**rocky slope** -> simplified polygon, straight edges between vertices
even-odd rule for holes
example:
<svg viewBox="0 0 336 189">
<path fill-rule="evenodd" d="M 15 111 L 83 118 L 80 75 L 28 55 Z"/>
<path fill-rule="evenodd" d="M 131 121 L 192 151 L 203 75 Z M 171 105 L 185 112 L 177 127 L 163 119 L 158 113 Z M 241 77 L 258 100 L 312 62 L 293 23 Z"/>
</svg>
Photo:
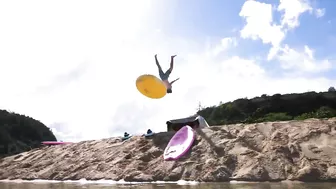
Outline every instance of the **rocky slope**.
<svg viewBox="0 0 336 189">
<path fill-rule="evenodd" d="M 92 180 L 99 179 L 107 179 L 133 181 L 174 180 L 224 181 L 233 180 L 258 181 L 298 180 L 305 181 L 328 180 L 336 180 L 336 119 L 321 120 L 313 119 L 302 121 L 273 122 L 243 125 L 216 126 L 197 131 L 198 136 L 193 147 L 187 155 L 178 161 L 163 161 L 163 152 L 173 133 L 159 133 L 150 139 L 139 136 L 135 136 L 124 142 L 117 138 L 113 138 L 94 141 L 85 141 L 69 145 L 45 147 L 16 155 L 0 159 L 0 179 L 37 179 L 72 180 L 84 178 Z"/>
</svg>

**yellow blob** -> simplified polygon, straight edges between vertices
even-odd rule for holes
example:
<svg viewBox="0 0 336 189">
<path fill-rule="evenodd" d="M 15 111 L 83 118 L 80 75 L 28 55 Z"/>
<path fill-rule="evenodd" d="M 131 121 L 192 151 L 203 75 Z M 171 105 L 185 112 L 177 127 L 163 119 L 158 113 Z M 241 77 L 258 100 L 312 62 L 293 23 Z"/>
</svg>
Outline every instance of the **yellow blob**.
<svg viewBox="0 0 336 189">
<path fill-rule="evenodd" d="M 161 98 L 165 96 L 167 92 L 167 90 L 163 82 L 155 76 L 153 75 L 146 74 L 138 77 L 136 81 L 136 86 L 140 93 L 150 98 L 157 99 Z"/>
</svg>

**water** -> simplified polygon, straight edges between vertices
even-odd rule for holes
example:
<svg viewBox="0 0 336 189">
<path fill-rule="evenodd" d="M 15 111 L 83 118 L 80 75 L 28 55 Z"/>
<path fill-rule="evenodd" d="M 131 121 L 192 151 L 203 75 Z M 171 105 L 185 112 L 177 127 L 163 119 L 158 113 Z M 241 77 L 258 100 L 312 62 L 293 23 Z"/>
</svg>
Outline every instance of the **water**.
<svg viewBox="0 0 336 189">
<path fill-rule="evenodd" d="M 167 183 L 159 184 L 125 184 L 91 183 L 66 183 L 62 182 L 58 183 L 48 182 L 25 182 L 21 183 L 13 182 L 0 182 L 0 189 L 123 189 L 127 188 L 134 189 L 336 189 L 336 183 L 294 183 L 290 182 L 280 183 L 223 183 L 191 184 L 171 184 Z"/>
</svg>

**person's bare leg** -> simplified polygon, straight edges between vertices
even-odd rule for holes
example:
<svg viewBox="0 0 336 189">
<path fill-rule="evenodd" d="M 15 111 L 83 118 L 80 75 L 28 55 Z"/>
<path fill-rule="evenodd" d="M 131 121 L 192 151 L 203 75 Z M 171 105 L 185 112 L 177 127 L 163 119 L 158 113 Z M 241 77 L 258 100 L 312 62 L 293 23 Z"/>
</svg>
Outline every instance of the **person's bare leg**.
<svg viewBox="0 0 336 189">
<path fill-rule="evenodd" d="M 171 55 L 171 59 L 169 71 L 172 72 L 174 64 L 174 59 L 176 56 L 177 55 L 173 55 L 172 57 Z"/>
<path fill-rule="evenodd" d="M 156 53 L 155 55 L 155 59 L 157 67 L 158 67 L 159 71 L 162 70 L 158 60 L 157 57 Z"/>
</svg>

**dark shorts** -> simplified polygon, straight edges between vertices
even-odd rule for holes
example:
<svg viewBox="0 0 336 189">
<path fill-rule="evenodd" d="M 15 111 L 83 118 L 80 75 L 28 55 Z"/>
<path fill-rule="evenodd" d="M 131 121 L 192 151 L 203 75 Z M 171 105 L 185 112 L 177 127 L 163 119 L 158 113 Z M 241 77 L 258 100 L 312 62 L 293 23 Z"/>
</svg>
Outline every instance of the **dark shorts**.
<svg viewBox="0 0 336 189">
<path fill-rule="evenodd" d="M 164 73 L 161 68 L 159 71 L 159 75 L 162 81 L 163 80 L 168 80 L 169 77 L 171 73 L 170 69 L 169 69 Z"/>
</svg>

